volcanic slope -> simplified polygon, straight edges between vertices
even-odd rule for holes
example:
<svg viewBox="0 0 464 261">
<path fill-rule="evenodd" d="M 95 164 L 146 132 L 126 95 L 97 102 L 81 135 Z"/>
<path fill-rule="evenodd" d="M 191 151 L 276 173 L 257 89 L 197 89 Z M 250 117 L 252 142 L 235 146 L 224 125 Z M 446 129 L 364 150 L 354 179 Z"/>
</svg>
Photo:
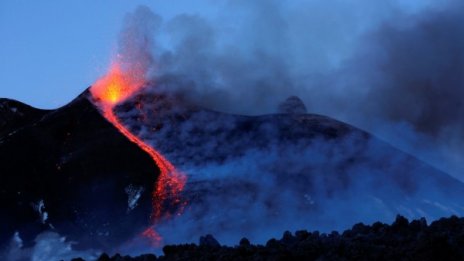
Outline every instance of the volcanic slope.
<svg viewBox="0 0 464 261">
<path fill-rule="evenodd" d="M 93 246 L 110 245 L 138 232 L 137 224 L 144 226 L 149 225 L 149 215 L 151 208 L 151 191 L 159 171 L 149 156 L 128 140 L 103 118 L 97 108 L 92 104 L 87 91 L 68 104 L 56 110 L 42 111 L 17 103 L 17 108 L 26 108 L 27 119 L 9 116 L 2 110 L 2 117 L 6 119 L 2 123 L 0 142 L 0 203 L 3 209 L 0 215 L 0 241 L 4 242 L 10 239 L 15 231 L 19 232 L 19 236 L 26 242 L 31 242 L 38 233 L 44 230 L 54 230 L 75 240 Z M 129 206 L 129 193 L 133 198 L 138 192 L 141 196 L 133 206 Z M 8 100 L 2 100 L 2 109 L 13 102 Z"/>
<path fill-rule="evenodd" d="M 167 243 L 194 240 L 206 233 L 212 233 L 224 243 L 235 242 L 245 235 L 256 242 L 285 230 L 308 229 L 340 229 L 358 222 L 393 219 L 399 213 L 411 218 L 423 216 L 430 219 L 463 213 L 464 184 L 350 125 L 322 116 L 298 112 L 255 116 L 244 116 L 222 113 L 190 105 L 180 98 L 158 94 L 143 93 L 116 107 L 116 114 L 132 131 L 159 151 L 189 178 L 183 196 L 189 204 L 181 215 L 159 223 L 159 231 Z M 152 202 L 151 193 L 159 171 L 149 156 L 128 140 L 103 118 L 86 91 L 69 104 L 56 110 L 42 111 L 24 106 L 31 116 L 16 122 L 2 110 L 3 120 L 0 130 L 0 200 L 4 210 L 0 215 L 1 242 L 6 242 L 17 230 L 24 242 L 31 242 L 38 232 L 52 230 L 79 242 L 82 247 L 89 246 L 105 249 L 116 246 L 134 237 L 145 227 L 149 225 Z"/>
<path fill-rule="evenodd" d="M 314 229 L 325 231 L 343 230 L 358 222 L 393 221 L 398 214 L 413 218 L 425 217 L 430 221 L 444 216 L 461 215 L 464 209 L 462 198 L 464 191 L 463 183 L 378 139 L 368 133 L 342 122 L 324 116 L 305 113 L 305 105 L 296 97 L 291 97 L 278 108 L 279 114 L 248 116 L 228 114 L 206 109 L 189 104 L 179 96 L 144 93 L 117 107 L 116 112 L 121 121 L 140 137 L 162 152 L 178 169 L 186 174 L 188 178 L 184 194 L 189 203 L 183 215 L 167 222 L 158 228 L 167 243 L 193 242 L 201 235 L 212 233 L 222 242 L 232 244 L 245 235 L 256 242 L 264 242 L 270 237 L 278 236 L 283 230 Z"/>
</svg>

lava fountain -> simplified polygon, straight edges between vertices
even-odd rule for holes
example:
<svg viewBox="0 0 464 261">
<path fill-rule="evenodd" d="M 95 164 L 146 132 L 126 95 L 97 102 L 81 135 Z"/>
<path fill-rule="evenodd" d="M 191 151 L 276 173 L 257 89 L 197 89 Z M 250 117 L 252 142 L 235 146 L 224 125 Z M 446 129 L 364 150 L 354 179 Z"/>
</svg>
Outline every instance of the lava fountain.
<svg viewBox="0 0 464 261">
<path fill-rule="evenodd" d="M 160 173 L 152 194 L 152 210 L 151 219 L 154 225 L 164 218 L 168 218 L 172 214 L 168 208 L 177 209 L 177 214 L 180 214 L 186 203 L 181 198 L 181 194 L 186 182 L 186 176 L 180 172 L 159 152 L 130 131 L 120 120 L 117 116 L 114 111 L 115 106 L 123 102 L 132 96 L 144 87 L 145 79 L 143 71 L 132 68 L 128 70 L 123 69 L 121 63 L 113 62 L 107 74 L 95 82 L 90 91 L 92 96 L 100 108 L 104 117 L 111 123 L 125 136 L 132 142 L 137 145 L 151 157 L 160 170 Z M 159 244 L 162 239 L 151 227 L 142 233 L 143 235 L 150 238 L 155 244 Z"/>
</svg>

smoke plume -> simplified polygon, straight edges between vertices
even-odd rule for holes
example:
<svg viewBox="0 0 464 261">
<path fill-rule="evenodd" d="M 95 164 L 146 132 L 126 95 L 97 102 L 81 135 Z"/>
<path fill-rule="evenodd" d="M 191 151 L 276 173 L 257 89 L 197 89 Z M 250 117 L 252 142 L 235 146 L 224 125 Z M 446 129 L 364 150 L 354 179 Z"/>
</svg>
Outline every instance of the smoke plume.
<svg viewBox="0 0 464 261">
<path fill-rule="evenodd" d="M 130 16 L 122 37 L 121 46 L 131 46 L 121 50 L 140 61 L 149 56 L 150 71 L 157 90 L 180 93 L 194 103 L 221 111 L 253 115 L 275 112 L 280 102 L 288 96 L 296 95 L 304 101 L 309 111 L 337 118 L 367 130 L 427 162 L 460 178 L 463 168 L 463 124 L 460 118 L 462 114 L 464 55 L 461 47 L 464 40 L 463 4 L 458 1 L 404 3 L 399 1 L 385 2 L 359 1 L 352 3 L 341 1 L 290 1 L 229 1 L 218 3 L 219 11 L 216 15 L 180 14 L 166 21 L 143 6 Z M 131 50 L 144 50 L 133 55 Z"/>
</svg>

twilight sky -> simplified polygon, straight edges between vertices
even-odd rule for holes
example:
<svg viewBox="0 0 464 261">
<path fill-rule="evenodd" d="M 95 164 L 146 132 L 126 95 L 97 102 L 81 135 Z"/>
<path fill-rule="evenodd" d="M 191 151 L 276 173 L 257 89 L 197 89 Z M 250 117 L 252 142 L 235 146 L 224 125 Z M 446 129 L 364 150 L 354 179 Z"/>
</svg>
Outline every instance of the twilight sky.
<svg viewBox="0 0 464 261">
<path fill-rule="evenodd" d="M 221 0 L 217 1 L 208 0 L 194 1 L 189 0 L 165 1 L 161 0 L 129 1 L 116 0 L 108 1 L 99 1 L 87 0 L 72 2 L 55 0 L 37 1 L 13 0 L 1 0 L 0 5 L 0 97 L 13 98 L 41 108 L 54 108 L 65 104 L 81 92 L 103 73 L 115 48 L 118 33 L 121 27 L 124 16 L 143 3 L 166 20 L 181 13 L 196 14 L 208 17 L 220 15 L 217 11 L 223 9 L 226 1 Z M 310 4 L 312 12 L 308 12 L 308 16 L 314 16 L 315 26 L 308 25 L 308 31 L 314 31 L 318 23 L 327 26 L 333 17 L 324 14 L 328 6 L 334 6 L 334 9 L 347 7 L 347 1 L 336 0 L 328 4 L 320 4 L 325 1 L 297 1 L 288 1 L 289 5 Z M 368 24 L 370 20 L 377 21 L 377 14 L 385 7 L 382 1 L 360 1 L 352 7 L 358 9 L 355 13 L 363 15 L 362 22 Z M 341 46 L 332 43 L 329 48 L 315 49 L 315 52 L 326 52 L 328 56 L 337 57 L 351 50 L 349 45 Z M 406 1 L 395 0 L 403 9 L 414 12 L 429 5 L 429 1 L 410 0 Z M 347 43 L 346 34 L 335 30 L 327 39 L 331 39 L 335 42 Z M 350 31 L 349 26 L 340 28 L 346 32 Z M 358 11 L 363 7 L 358 3 L 365 4 L 365 10 Z M 327 44 L 320 41 L 319 45 Z"/>
<path fill-rule="evenodd" d="M 124 1 L 120 0 L 104 1 L 96 1 L 88 0 L 71 2 L 55 0 L 38 1 L 12 0 L 1 0 L 0 8 L 0 97 L 13 98 L 40 108 L 52 108 L 63 105 L 80 93 L 104 72 L 106 66 L 115 47 L 118 33 L 121 27 L 125 14 L 133 10 L 140 4 L 146 5 L 165 17 L 169 17 L 184 12 L 204 14 L 210 12 L 211 6 L 206 0 L 199 4 L 189 0 L 167 1 Z"/>
</svg>

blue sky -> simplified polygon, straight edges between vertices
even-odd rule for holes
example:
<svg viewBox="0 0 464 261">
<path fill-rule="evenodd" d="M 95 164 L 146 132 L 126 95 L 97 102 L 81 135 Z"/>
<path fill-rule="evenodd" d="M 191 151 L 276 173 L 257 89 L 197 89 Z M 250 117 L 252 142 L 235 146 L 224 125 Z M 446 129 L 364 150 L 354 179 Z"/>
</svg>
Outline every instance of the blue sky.
<svg viewBox="0 0 464 261">
<path fill-rule="evenodd" d="M 128 1 L 119 0 L 107 1 L 94 1 L 90 0 L 76 1 L 68 1 L 48 0 L 44 1 L 8 0 L 1 0 L 0 8 L 0 97 L 4 97 L 16 99 L 40 108 L 53 108 L 66 104 L 104 73 L 111 55 L 116 48 L 117 36 L 122 24 L 125 14 L 132 11 L 139 5 L 147 5 L 156 13 L 167 19 L 181 13 L 198 14 L 214 17 L 219 12 L 214 12 L 226 1 L 220 0 L 203 0 L 199 1 L 185 0 L 168 1 L 164 0 Z M 422 1 L 404 1 L 396 0 L 406 9 L 414 10 L 430 0 Z M 361 1 L 366 4 L 368 13 L 370 9 L 381 9 L 382 4 L 377 4 L 366 1 Z M 313 7 L 318 8 L 317 0 L 312 1 L 294 0 L 291 4 L 314 2 Z M 339 44 L 328 52 L 337 52 L 348 47 Z M 334 0 L 334 5 L 344 2 L 340 0 Z M 337 45 L 336 40 L 331 45 Z M 321 15 L 321 20 L 326 16 Z M 326 33 L 337 34 L 329 31 Z"/>
<path fill-rule="evenodd" d="M 49 0 L 43 1 L 1 0 L 0 8 L 0 97 L 4 97 L 16 99 L 40 108 L 54 108 L 65 104 L 80 93 L 105 71 L 112 52 L 116 47 L 117 36 L 126 13 L 132 11 L 139 5 L 143 4 L 150 7 L 159 14 L 168 18 L 182 12 L 197 13 L 208 12 L 210 5 L 186 0 L 178 0 L 173 5 L 171 1 L 93 1 L 89 0 L 81 1 L 67 1 Z"/>
</svg>

